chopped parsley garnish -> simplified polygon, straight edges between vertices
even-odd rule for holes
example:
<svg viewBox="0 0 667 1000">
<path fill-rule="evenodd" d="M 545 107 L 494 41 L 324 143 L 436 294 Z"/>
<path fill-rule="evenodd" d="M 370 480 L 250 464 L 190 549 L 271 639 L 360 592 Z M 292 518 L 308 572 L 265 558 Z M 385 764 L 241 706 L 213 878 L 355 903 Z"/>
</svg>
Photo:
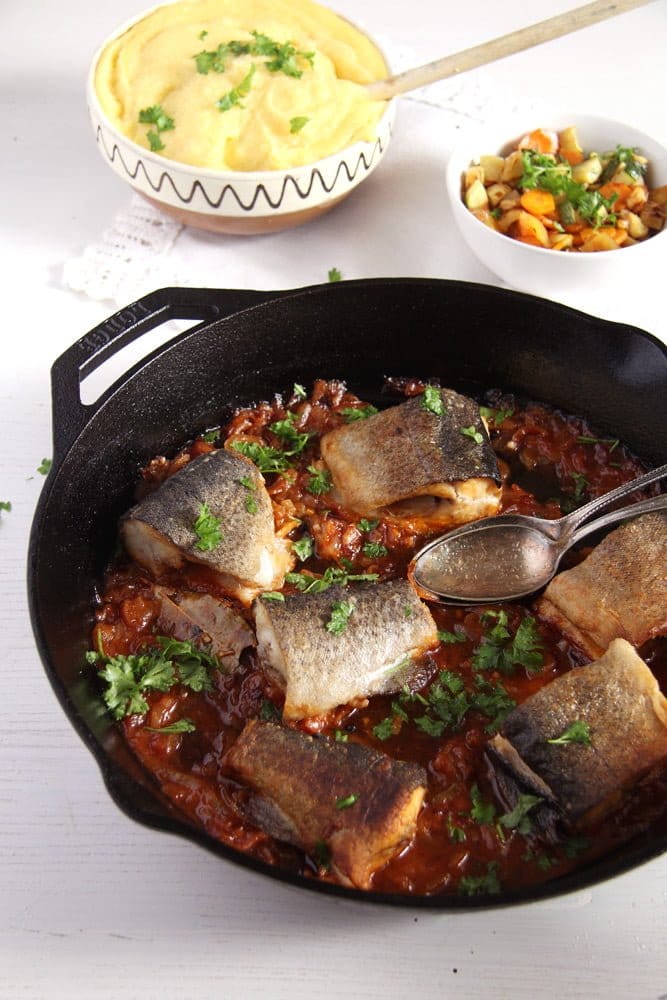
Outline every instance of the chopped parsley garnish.
<svg viewBox="0 0 667 1000">
<path fill-rule="evenodd" d="M 45 476 L 48 474 L 52 467 L 52 458 L 43 458 L 40 464 L 37 469 L 37 472 Z"/>
<path fill-rule="evenodd" d="M 506 675 L 513 675 L 517 666 L 523 666 L 529 676 L 540 671 L 544 662 L 541 641 L 535 621 L 530 615 L 523 618 L 513 638 L 507 627 L 508 623 L 507 613 L 503 611 L 496 612 L 490 611 L 482 614 L 482 620 L 495 619 L 496 624 L 485 634 L 480 645 L 473 654 L 472 663 L 474 669 L 485 671 L 495 670 Z"/>
<path fill-rule="evenodd" d="M 248 492 L 245 498 L 245 508 L 248 513 L 252 514 L 256 514 L 259 509 L 257 498 L 254 494 L 256 490 L 256 485 L 252 479 L 248 476 L 244 476 L 238 481 Z"/>
<path fill-rule="evenodd" d="M 259 717 L 261 721 L 274 721 L 280 718 L 280 713 L 278 709 L 271 700 L 267 698 L 263 698 L 260 708 Z"/>
<path fill-rule="evenodd" d="M 557 745 L 566 745 L 572 743 L 576 743 L 588 746 L 592 745 L 590 729 L 589 724 L 581 720 L 575 720 L 557 737 L 547 740 L 546 743 Z"/>
<path fill-rule="evenodd" d="M 0 501 L 0 511 L 10 512 L 12 508 L 12 504 L 11 501 Z"/>
<path fill-rule="evenodd" d="M 182 718 L 182 719 L 168 725 L 161 727 L 145 727 L 148 731 L 156 733 L 168 735 L 193 732 L 197 729 L 192 721 L 186 718 Z"/>
<path fill-rule="evenodd" d="M 543 801 L 542 797 L 525 793 L 520 793 L 517 803 L 512 810 L 500 816 L 499 822 L 505 829 L 514 830 L 524 835 L 529 833 L 532 825 L 528 813 L 532 809 Z"/>
<path fill-rule="evenodd" d="M 475 443 L 479 445 L 484 442 L 484 436 L 472 426 L 460 428 L 460 433 L 464 436 L 469 437 Z"/>
<path fill-rule="evenodd" d="M 303 451 L 312 435 L 307 432 L 299 432 L 295 426 L 296 416 L 293 412 L 288 411 L 284 419 L 279 420 L 269 425 L 269 429 L 288 444 L 290 447 L 285 453 L 291 456 L 299 454 Z"/>
<path fill-rule="evenodd" d="M 358 530 L 362 533 L 369 533 L 375 529 L 380 523 L 379 519 L 375 519 L 369 520 L 365 518 L 361 518 L 357 525 Z"/>
<path fill-rule="evenodd" d="M 590 841 L 584 836 L 575 834 L 565 840 L 561 845 L 563 852 L 568 859 L 572 859 L 576 858 L 590 847 Z"/>
<path fill-rule="evenodd" d="M 334 732 L 334 738 L 336 742 L 340 742 L 347 743 L 349 738 L 348 735 L 345 731 L 337 728 Z"/>
<path fill-rule="evenodd" d="M 206 502 L 199 504 L 198 514 L 193 527 L 197 540 L 194 547 L 200 551 L 208 551 L 212 550 L 218 546 L 222 540 L 222 534 L 220 522 L 211 512 L 208 504 Z"/>
<path fill-rule="evenodd" d="M 236 440 L 231 443 L 232 448 L 251 460 L 258 467 L 259 471 L 266 474 L 273 473 L 282 473 L 291 467 L 290 453 L 257 442 Z"/>
<path fill-rule="evenodd" d="M 294 383 L 292 392 L 295 397 L 299 399 L 307 399 L 307 392 L 304 386 L 298 383 Z"/>
<path fill-rule="evenodd" d="M 470 815 L 473 820 L 480 825 L 489 825 L 493 823 L 496 813 L 495 807 L 492 802 L 485 801 L 477 784 L 473 783 L 470 790 L 472 807 L 471 805 Z"/>
<path fill-rule="evenodd" d="M 304 72 L 298 66 L 297 59 L 304 60 L 312 66 L 315 53 L 297 50 L 291 42 L 280 43 L 257 31 L 252 31 L 253 42 L 233 40 L 219 44 L 216 49 L 197 53 L 194 57 L 198 73 L 206 75 L 211 71 L 221 73 L 225 71 L 227 59 L 234 56 L 249 55 L 268 58 L 264 65 L 269 72 L 281 72 L 290 77 L 300 78 Z M 253 64 L 252 73 L 257 67 Z M 205 38 L 203 33 L 199 39 Z"/>
<path fill-rule="evenodd" d="M 429 736 L 439 738 L 447 732 L 454 732 L 460 729 L 468 712 L 476 711 L 490 719 L 485 731 L 490 733 L 495 731 L 508 713 L 517 705 L 501 684 L 495 684 L 478 675 L 474 676 L 474 690 L 467 690 L 463 678 L 451 670 L 442 670 L 430 688 L 426 696 L 406 690 L 398 697 L 400 705 L 417 704 L 424 707 L 424 714 L 414 719 L 415 728 Z M 392 710 L 397 714 L 393 704 Z"/>
<path fill-rule="evenodd" d="M 514 414 L 514 409 L 510 407 L 505 409 L 494 409 L 484 406 L 480 406 L 480 415 L 485 418 L 488 422 L 493 423 L 496 428 L 500 426 L 503 422 Z"/>
<path fill-rule="evenodd" d="M 451 817 L 448 817 L 447 822 L 447 828 L 450 839 L 456 843 L 461 843 L 466 841 L 466 833 L 464 829 L 454 823 Z"/>
<path fill-rule="evenodd" d="M 583 435 L 579 435 L 576 442 L 583 444 L 605 444 L 609 445 L 609 451 L 610 455 L 620 444 L 620 439 L 606 439 Z"/>
<path fill-rule="evenodd" d="M 326 470 L 321 470 L 313 465 L 309 465 L 307 469 L 311 474 L 307 483 L 307 487 L 310 493 L 316 495 L 321 495 L 330 491 L 332 484 L 332 478 L 330 473 Z"/>
<path fill-rule="evenodd" d="M 161 133 L 165 131 L 173 130 L 175 126 L 174 119 L 167 115 L 162 106 L 158 104 L 139 110 L 138 123 L 154 125 L 156 130 L 150 129 L 146 135 L 151 151 L 158 152 L 166 148 L 161 138 Z"/>
<path fill-rule="evenodd" d="M 395 727 L 393 716 L 387 716 L 372 728 L 372 734 L 378 739 L 384 741 L 394 735 Z"/>
<path fill-rule="evenodd" d="M 359 795 L 354 793 L 336 799 L 336 810 L 344 810 L 349 808 L 355 804 L 359 800 Z"/>
<path fill-rule="evenodd" d="M 281 592 L 275 591 L 268 591 L 261 594 L 262 599 L 266 601 L 270 601 L 280 603 L 285 603 L 285 596 Z"/>
<path fill-rule="evenodd" d="M 487 894 L 494 895 L 500 893 L 501 887 L 497 873 L 497 862 L 489 862 L 487 866 L 487 871 L 485 875 L 475 876 L 468 875 L 461 878 L 458 885 L 458 893 L 471 896 Z"/>
<path fill-rule="evenodd" d="M 209 34 L 208 30 L 204 29 L 203 29 L 197 36 L 199 40 L 203 40 Z"/>
<path fill-rule="evenodd" d="M 298 134 L 305 126 L 310 120 L 310 118 L 305 116 L 295 116 L 290 119 L 290 134 Z"/>
<path fill-rule="evenodd" d="M 445 409 L 440 390 L 437 386 L 427 385 L 421 397 L 421 404 L 423 409 L 436 415 L 441 416 L 445 413 Z"/>
<path fill-rule="evenodd" d="M 209 652 L 199 649 L 189 641 L 180 641 L 166 636 L 156 636 L 156 646 L 148 646 L 138 653 L 126 655 L 107 656 L 100 652 L 90 651 L 85 655 L 88 663 L 103 666 L 98 675 L 107 684 L 103 694 L 104 701 L 115 719 L 119 720 L 129 715 L 145 713 L 149 708 L 145 695 L 152 690 L 167 692 L 176 684 L 180 683 L 196 692 L 212 690 L 211 671 L 221 669 L 218 659 Z"/>
<path fill-rule="evenodd" d="M 445 644 L 451 644 L 465 642 L 468 638 L 464 633 L 442 630 L 438 630 L 437 635 L 439 641 Z"/>
<path fill-rule="evenodd" d="M 347 601 L 337 601 L 332 605 L 330 618 L 326 625 L 327 631 L 335 635 L 340 635 L 346 630 L 349 619 L 353 613 L 355 608 L 354 603 Z"/>
<path fill-rule="evenodd" d="M 347 423 L 363 420 L 377 413 L 378 409 L 372 404 L 368 404 L 358 407 L 347 407 L 341 408 L 339 412 L 345 419 Z"/>
<path fill-rule="evenodd" d="M 617 145 L 614 152 L 604 154 L 603 159 L 608 160 L 600 179 L 603 183 L 610 179 L 619 171 L 624 171 L 636 182 L 641 182 L 647 169 L 647 164 L 636 158 L 637 149 Z"/>
<path fill-rule="evenodd" d="M 579 473 L 572 473 L 572 478 L 574 481 L 574 492 L 562 498 L 560 502 L 561 509 L 563 513 L 568 513 L 574 510 L 581 505 L 585 498 L 585 491 L 589 484 L 584 475 Z"/>
<path fill-rule="evenodd" d="M 378 580 L 378 573 L 351 574 L 345 570 L 335 567 L 328 567 L 322 577 L 317 577 L 309 573 L 286 573 L 285 581 L 294 586 L 302 593 L 322 593 L 334 585 L 345 586 L 351 581 L 365 581 L 372 582 Z"/>
<path fill-rule="evenodd" d="M 216 101 L 215 104 L 219 111 L 225 112 L 235 107 L 243 108 L 242 99 L 247 96 L 251 88 L 253 77 L 257 67 L 253 64 L 246 75 L 237 86 L 229 91 Z"/>
<path fill-rule="evenodd" d="M 218 440 L 220 433 L 220 429 L 218 428 L 206 432 L 200 435 L 201 439 L 205 442 L 210 444 L 214 444 Z"/>
<path fill-rule="evenodd" d="M 338 268 L 333 267 L 328 270 L 328 281 L 331 283 L 340 282 L 342 279 L 342 274 Z"/>
<path fill-rule="evenodd" d="M 327 871 L 330 869 L 331 863 L 331 853 L 327 844 L 323 841 L 318 841 L 315 845 L 313 851 L 313 858 L 320 870 Z"/>
<path fill-rule="evenodd" d="M 313 555 L 314 547 L 314 541 L 311 535 L 307 533 L 292 543 L 292 549 L 297 557 L 302 562 L 304 562 Z"/>
<path fill-rule="evenodd" d="M 388 554 L 388 549 L 383 544 L 376 542 L 367 542 L 362 546 L 362 551 L 365 556 L 372 559 L 382 558 Z"/>
</svg>

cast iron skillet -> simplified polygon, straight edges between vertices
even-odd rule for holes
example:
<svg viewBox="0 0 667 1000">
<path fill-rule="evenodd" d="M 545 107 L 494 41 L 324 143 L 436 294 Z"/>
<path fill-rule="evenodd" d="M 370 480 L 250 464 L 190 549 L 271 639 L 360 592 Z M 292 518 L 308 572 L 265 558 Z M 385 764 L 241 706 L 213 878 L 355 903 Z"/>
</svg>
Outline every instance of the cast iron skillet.
<svg viewBox="0 0 667 1000">
<path fill-rule="evenodd" d="M 667 461 L 667 350 L 658 340 L 633 327 L 609 323 L 545 300 L 489 286 L 443 280 L 377 279 L 316 286 L 292 292 L 221 291 L 190 289 L 161 289 L 125 308 L 79 340 L 56 361 L 52 370 L 54 461 L 39 502 L 30 539 L 28 581 L 32 624 L 45 670 L 68 717 L 96 759 L 114 801 L 133 818 L 149 826 L 177 833 L 228 859 L 299 886 L 356 899 L 448 910 L 536 899 L 584 887 L 657 856 L 667 848 L 667 830 L 663 827 L 646 833 L 612 855 L 564 877 L 527 890 L 482 898 L 435 897 L 417 898 L 362 892 L 324 884 L 280 871 L 226 847 L 196 829 L 170 805 L 124 744 L 104 707 L 92 670 L 83 662 L 92 624 L 91 607 L 95 590 L 114 547 L 117 518 L 131 505 L 140 466 L 155 453 L 172 454 L 183 440 L 226 419 L 238 405 L 266 399 L 297 382 L 308 385 L 315 377 L 341 378 L 364 397 L 379 403 L 383 375 L 438 377 L 445 386 L 471 391 L 497 387 L 559 406 L 589 419 L 600 433 L 620 438 L 651 466 Z M 171 318 L 201 321 L 138 363 L 90 407 L 80 403 L 80 381 L 130 341 Z"/>
</svg>

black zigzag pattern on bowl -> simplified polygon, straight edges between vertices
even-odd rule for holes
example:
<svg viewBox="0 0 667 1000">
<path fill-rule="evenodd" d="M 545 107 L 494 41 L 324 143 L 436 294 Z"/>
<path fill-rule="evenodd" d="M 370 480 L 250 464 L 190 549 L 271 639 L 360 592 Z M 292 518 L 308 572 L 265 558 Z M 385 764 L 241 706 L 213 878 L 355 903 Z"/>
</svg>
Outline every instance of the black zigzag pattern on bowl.
<svg viewBox="0 0 667 1000">
<path fill-rule="evenodd" d="M 154 192 L 160 193 L 165 185 L 170 186 L 175 196 L 185 205 L 189 205 L 198 190 L 212 209 L 218 209 L 228 192 L 235 199 L 239 208 L 247 212 L 253 211 L 261 194 L 272 209 L 279 209 L 285 196 L 287 188 L 290 184 L 301 200 L 309 199 L 317 178 L 324 192 L 330 195 L 336 186 L 341 172 L 346 173 L 348 182 L 352 183 L 361 169 L 369 172 L 375 159 L 383 154 L 385 147 L 380 137 L 376 139 L 369 157 L 362 150 L 352 172 L 345 161 L 341 161 L 331 184 L 327 184 L 318 168 L 312 170 L 306 189 L 302 190 L 295 178 L 289 175 L 284 179 L 280 193 L 274 201 L 263 184 L 258 184 L 251 199 L 247 204 L 243 202 L 232 185 L 226 183 L 217 199 L 212 199 L 200 181 L 193 181 L 189 193 L 184 195 L 178 189 L 173 179 L 166 170 L 162 172 L 157 184 L 153 182 L 142 159 L 138 159 L 134 170 L 127 166 L 119 145 L 114 142 L 110 152 L 106 143 L 102 128 L 98 125 L 95 138 L 112 164 L 118 159 L 130 180 L 136 180 L 141 171 L 146 182 Z"/>
</svg>

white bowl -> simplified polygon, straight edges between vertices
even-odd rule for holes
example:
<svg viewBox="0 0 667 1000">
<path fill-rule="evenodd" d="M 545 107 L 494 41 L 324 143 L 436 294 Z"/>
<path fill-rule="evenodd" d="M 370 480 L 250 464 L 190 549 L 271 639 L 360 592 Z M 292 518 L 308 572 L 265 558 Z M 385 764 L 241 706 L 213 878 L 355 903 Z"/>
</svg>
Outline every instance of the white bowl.
<svg viewBox="0 0 667 1000">
<path fill-rule="evenodd" d="M 101 54 L 111 41 L 145 18 L 151 11 L 146 10 L 115 30 L 102 44 L 93 58 L 87 81 L 86 93 L 89 113 L 99 151 L 110 167 L 135 190 L 179 222 L 202 229 L 221 233 L 244 235 L 274 232 L 305 223 L 331 209 L 373 172 L 385 155 L 392 133 L 396 110 L 396 101 L 389 102 L 378 124 L 374 141 L 357 142 L 341 151 L 303 166 L 277 170 L 253 171 L 224 171 L 197 167 L 171 160 L 135 143 L 113 126 L 102 109 L 95 89 L 95 73 Z"/>
<path fill-rule="evenodd" d="M 462 178 L 465 170 L 482 155 L 504 153 L 522 136 L 538 127 L 558 131 L 571 126 L 576 127 L 580 143 L 585 151 L 607 152 L 619 144 L 636 148 L 649 159 L 648 184 L 653 188 L 667 183 L 667 149 L 657 141 L 634 127 L 606 118 L 582 113 L 548 112 L 548 118 L 541 112 L 529 112 L 486 125 L 466 134 L 449 159 L 446 174 L 446 189 L 457 227 L 474 254 L 489 270 L 514 288 L 549 298 L 566 298 L 570 294 L 627 282 L 631 293 L 641 279 L 655 270 L 656 263 L 667 252 L 667 229 L 637 244 L 609 251 L 582 253 L 557 251 L 525 244 L 490 228 L 476 218 L 466 207 L 462 198 Z"/>
</svg>

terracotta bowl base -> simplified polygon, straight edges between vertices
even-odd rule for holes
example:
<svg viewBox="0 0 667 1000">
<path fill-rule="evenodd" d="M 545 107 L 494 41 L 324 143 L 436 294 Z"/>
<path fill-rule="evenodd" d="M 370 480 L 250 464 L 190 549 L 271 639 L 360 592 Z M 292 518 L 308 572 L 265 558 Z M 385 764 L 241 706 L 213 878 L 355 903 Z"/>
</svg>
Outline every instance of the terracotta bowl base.
<svg viewBox="0 0 667 1000">
<path fill-rule="evenodd" d="M 322 204 L 294 212 L 267 216 L 231 217 L 197 212 L 166 204 L 139 192 L 152 205 L 182 224 L 206 231 L 229 235 L 258 235 L 275 233 L 304 224 L 327 212 L 342 200 L 349 192 L 341 195 Z"/>
</svg>

